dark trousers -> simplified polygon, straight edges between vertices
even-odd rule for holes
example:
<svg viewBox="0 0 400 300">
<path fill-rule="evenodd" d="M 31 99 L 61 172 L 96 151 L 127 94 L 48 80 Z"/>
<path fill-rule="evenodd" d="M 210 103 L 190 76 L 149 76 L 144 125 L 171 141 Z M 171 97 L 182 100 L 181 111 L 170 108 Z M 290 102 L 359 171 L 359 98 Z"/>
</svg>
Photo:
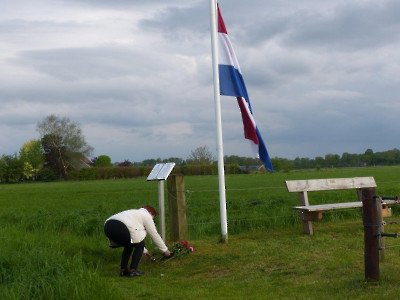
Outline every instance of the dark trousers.
<svg viewBox="0 0 400 300">
<path fill-rule="evenodd" d="M 108 220 L 105 224 L 104 229 L 105 235 L 111 240 L 120 246 L 125 247 L 122 253 L 121 264 L 121 269 L 127 269 L 128 262 L 132 253 L 132 258 L 130 266 L 130 269 L 134 269 L 137 270 L 138 265 L 143 254 L 145 246 L 145 242 L 144 240 L 138 243 L 131 243 L 131 239 L 129 231 L 125 224 L 117 220 Z"/>
</svg>

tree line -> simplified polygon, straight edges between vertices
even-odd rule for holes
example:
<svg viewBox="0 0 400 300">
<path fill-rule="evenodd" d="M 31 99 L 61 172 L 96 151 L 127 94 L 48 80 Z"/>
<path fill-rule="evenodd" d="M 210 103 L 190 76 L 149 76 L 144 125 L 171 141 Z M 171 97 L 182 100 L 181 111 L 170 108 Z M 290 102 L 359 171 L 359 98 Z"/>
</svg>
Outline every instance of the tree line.
<svg viewBox="0 0 400 300">
<path fill-rule="evenodd" d="M 103 155 L 93 161 L 96 168 L 75 170 L 70 172 L 67 179 L 78 180 L 108 179 L 113 178 L 131 178 L 140 176 L 145 177 L 149 174 L 153 166 L 158 163 L 175 162 L 176 164 L 173 172 L 185 175 L 217 175 L 217 162 L 212 159 L 205 160 L 205 157 L 195 159 L 193 156 L 185 160 L 181 158 L 171 157 L 167 159 L 147 159 L 140 162 L 130 162 L 128 159 L 121 163 L 116 163 L 112 164 L 111 159 L 107 156 Z M 353 154 L 345 153 L 341 156 L 333 154 L 328 154 L 323 157 L 316 157 L 315 159 L 303 158 L 298 157 L 293 160 L 282 158 L 273 158 L 272 161 L 276 171 L 288 172 L 294 169 L 312 169 L 350 167 L 355 167 L 377 165 L 388 165 L 399 164 L 400 160 L 393 159 L 399 157 L 400 151 L 396 149 L 383 152 L 374 153 L 370 148 L 363 154 Z M 267 172 L 263 167 L 259 159 L 255 158 L 243 157 L 233 155 L 224 157 L 225 171 L 226 174 L 238 174 L 256 172 Z M 197 154 L 202 153 L 197 147 L 193 152 Z"/>
<path fill-rule="evenodd" d="M 371 149 L 367 149 L 363 154 L 357 154 L 345 152 L 341 156 L 337 154 L 326 154 L 324 157 L 318 156 L 313 159 L 296 157 L 294 160 L 290 160 L 282 158 L 276 158 L 272 159 L 273 166 L 278 171 L 280 170 L 289 171 L 293 169 L 313 169 L 330 168 L 351 167 L 374 166 L 396 165 L 400 164 L 400 150 L 396 148 L 395 149 L 379 152 L 375 152 Z"/>
<path fill-rule="evenodd" d="M 143 177 L 156 163 L 174 162 L 181 172 L 190 175 L 202 175 L 215 174 L 217 162 L 214 156 L 207 146 L 198 147 L 192 151 L 187 159 L 172 157 L 165 159 L 148 159 L 138 162 L 125 161 L 112 163 L 110 157 L 106 155 L 101 155 L 92 159 L 88 159 L 94 149 L 87 144 L 78 123 L 72 121 L 68 118 L 62 118 L 54 115 L 50 115 L 36 125 L 40 138 L 31 140 L 23 144 L 18 154 L 4 155 L 0 158 L 0 182 L 13 183 L 24 181 L 49 181 L 69 178 L 68 174 L 72 171 L 94 167 L 109 169 L 81 172 L 82 174 L 75 172 L 75 178 L 86 176 L 97 178 L 128 176 L 127 174 L 136 174 Z M 372 149 L 367 149 L 363 154 L 354 154 L 346 152 L 341 155 L 335 154 L 327 154 L 323 157 L 319 156 L 312 159 L 296 157 L 295 159 L 277 158 L 271 158 L 275 170 L 288 172 L 293 169 L 312 169 L 367 166 L 376 165 L 395 165 L 400 164 L 400 150 L 396 149 L 374 153 Z M 244 157 L 233 155 L 225 155 L 224 162 L 227 171 L 234 174 L 250 172 L 262 170 L 262 162 L 257 158 Z M 137 168 L 129 170 L 125 169 L 117 171 L 109 168 Z"/>
</svg>

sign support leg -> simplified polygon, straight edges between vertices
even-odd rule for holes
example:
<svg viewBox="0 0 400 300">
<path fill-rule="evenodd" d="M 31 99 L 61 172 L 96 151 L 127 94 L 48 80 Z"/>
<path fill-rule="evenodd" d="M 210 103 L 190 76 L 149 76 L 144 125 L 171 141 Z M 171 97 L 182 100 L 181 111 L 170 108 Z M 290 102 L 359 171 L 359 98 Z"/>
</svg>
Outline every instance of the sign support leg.
<svg viewBox="0 0 400 300">
<path fill-rule="evenodd" d="M 164 196 L 164 180 L 159 180 L 158 183 L 159 204 L 159 216 L 160 228 L 161 236 L 165 243 L 165 215 Z"/>
</svg>

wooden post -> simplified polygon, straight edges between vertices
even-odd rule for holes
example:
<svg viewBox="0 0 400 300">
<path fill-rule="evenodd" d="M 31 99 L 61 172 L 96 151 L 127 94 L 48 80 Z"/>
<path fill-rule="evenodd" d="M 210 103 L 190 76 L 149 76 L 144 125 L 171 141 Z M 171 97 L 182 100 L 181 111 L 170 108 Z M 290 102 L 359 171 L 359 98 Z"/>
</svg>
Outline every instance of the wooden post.
<svg viewBox="0 0 400 300">
<path fill-rule="evenodd" d="M 311 221 L 308 219 L 303 215 L 304 213 L 303 211 L 299 211 L 299 216 L 302 221 L 303 228 L 303 232 L 310 235 L 313 235 L 313 230 Z M 298 193 L 299 201 L 300 206 L 307 206 L 309 205 L 308 196 L 307 192 L 305 191 Z"/>
<path fill-rule="evenodd" d="M 168 201 L 170 220 L 170 239 L 174 241 L 178 241 L 187 240 L 187 227 L 186 206 L 184 186 L 184 179 L 183 175 L 172 175 L 167 179 L 168 193 Z"/>
<path fill-rule="evenodd" d="M 363 214 L 364 235 L 365 253 L 364 257 L 365 263 L 365 279 L 370 280 L 379 281 L 379 237 L 377 233 L 379 228 L 378 221 L 377 208 L 377 204 L 376 202 L 380 199 L 375 197 L 375 188 L 363 188 L 361 191 L 361 196 L 363 205 L 363 209 L 362 216 Z"/>
</svg>

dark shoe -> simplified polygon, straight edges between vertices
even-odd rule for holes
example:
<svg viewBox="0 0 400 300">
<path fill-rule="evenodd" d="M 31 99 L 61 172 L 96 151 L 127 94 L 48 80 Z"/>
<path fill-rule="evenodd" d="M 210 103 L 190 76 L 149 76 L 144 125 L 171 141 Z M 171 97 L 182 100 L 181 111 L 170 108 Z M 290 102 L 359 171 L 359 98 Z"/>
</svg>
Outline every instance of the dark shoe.
<svg viewBox="0 0 400 300">
<path fill-rule="evenodd" d="M 121 269 L 120 273 L 120 277 L 127 276 L 131 273 L 124 269 Z"/>
<path fill-rule="evenodd" d="M 133 271 L 129 272 L 129 276 L 132 277 L 140 276 L 144 274 L 144 272 L 135 270 L 136 271 Z"/>
</svg>

